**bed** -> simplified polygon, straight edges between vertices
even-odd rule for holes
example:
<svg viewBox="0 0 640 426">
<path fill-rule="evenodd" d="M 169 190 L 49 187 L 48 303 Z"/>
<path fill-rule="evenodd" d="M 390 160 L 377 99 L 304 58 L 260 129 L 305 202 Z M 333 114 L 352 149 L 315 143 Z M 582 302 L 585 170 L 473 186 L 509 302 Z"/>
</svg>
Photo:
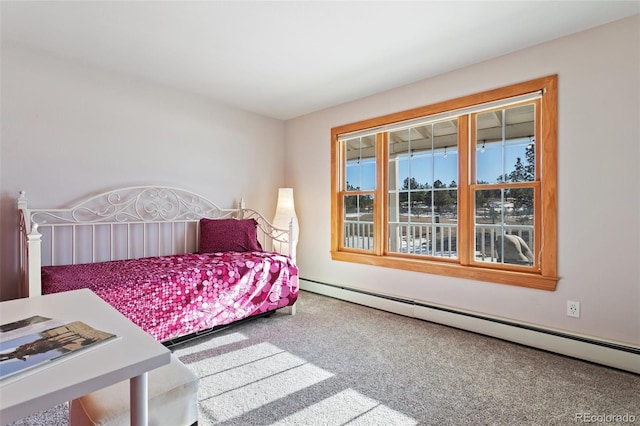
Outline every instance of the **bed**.
<svg viewBox="0 0 640 426">
<path fill-rule="evenodd" d="M 200 195 L 181 189 L 157 186 L 140 186 L 111 190 L 85 199 L 68 208 L 56 209 L 29 208 L 26 193 L 22 191 L 18 199 L 20 243 L 20 280 L 21 296 L 36 297 L 40 295 L 82 288 L 88 288 L 160 342 L 168 345 L 210 332 L 240 321 L 286 308 L 289 313 L 294 314 L 298 291 L 298 274 L 292 242 L 293 224 L 287 229 L 276 228 L 259 212 L 246 208 L 242 200 L 236 208 L 224 209 Z"/>
</svg>

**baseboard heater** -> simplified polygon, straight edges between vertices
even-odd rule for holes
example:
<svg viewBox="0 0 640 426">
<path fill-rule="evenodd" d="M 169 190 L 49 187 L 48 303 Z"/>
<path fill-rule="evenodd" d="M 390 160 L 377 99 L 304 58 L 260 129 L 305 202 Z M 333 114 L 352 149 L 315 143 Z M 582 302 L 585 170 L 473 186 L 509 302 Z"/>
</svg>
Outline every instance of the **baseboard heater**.
<svg viewBox="0 0 640 426">
<path fill-rule="evenodd" d="M 531 325 L 466 311 L 389 296 L 317 281 L 304 278 L 300 278 L 300 289 L 406 316 L 441 324 L 537 348 L 635 373 L 640 375 L 640 347 L 631 346 L 581 335 Z"/>
</svg>

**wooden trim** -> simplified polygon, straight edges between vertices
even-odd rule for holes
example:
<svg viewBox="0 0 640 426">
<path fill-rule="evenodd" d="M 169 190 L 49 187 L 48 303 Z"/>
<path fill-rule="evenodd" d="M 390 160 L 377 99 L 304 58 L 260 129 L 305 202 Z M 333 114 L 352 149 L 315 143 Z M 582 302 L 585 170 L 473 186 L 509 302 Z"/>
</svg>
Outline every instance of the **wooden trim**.
<svg viewBox="0 0 640 426">
<path fill-rule="evenodd" d="M 543 176 L 540 169 L 541 165 L 541 149 L 537 148 L 546 144 L 544 138 L 540 144 L 542 130 L 541 101 L 537 100 L 535 104 L 535 122 L 536 124 L 534 138 L 535 138 L 534 151 L 535 156 L 534 159 L 535 174 L 534 179 L 538 184 L 534 189 L 534 252 L 535 256 L 534 261 L 534 267 L 537 271 L 541 271 L 541 255 L 543 246 L 542 239 L 542 222 L 544 217 L 542 207 L 542 193 L 541 188 L 547 178 Z M 558 151 L 557 148 L 553 150 Z"/>
<path fill-rule="evenodd" d="M 535 92 L 550 87 L 557 78 L 557 76 L 553 75 L 529 81 L 466 96 L 429 105 L 407 110 L 357 122 L 334 127 L 331 132 L 338 135 L 386 125 L 463 108 Z"/>
<path fill-rule="evenodd" d="M 542 126 L 541 135 L 543 140 L 540 158 L 540 172 L 543 173 L 541 190 L 542 210 L 542 222 L 540 227 L 542 232 L 541 242 L 542 246 L 540 254 L 541 262 L 541 271 L 543 275 L 557 276 L 557 171 L 558 167 L 557 148 L 558 143 L 557 138 L 557 75 L 545 79 L 541 122 Z"/>
<path fill-rule="evenodd" d="M 374 256 L 352 252 L 341 251 L 331 253 L 333 260 L 363 264 L 438 275 L 502 284 L 512 285 L 543 290 L 554 291 L 559 278 L 554 276 L 545 276 L 540 274 L 524 272 L 515 270 L 493 269 L 476 266 L 462 265 L 446 262 L 388 256 Z"/>
<path fill-rule="evenodd" d="M 339 248 L 339 242 L 342 234 L 341 225 L 342 221 L 339 217 L 338 213 L 339 209 L 338 203 L 341 198 L 336 184 L 339 182 L 339 176 L 342 165 L 341 162 L 337 155 L 338 145 L 338 134 L 335 129 L 332 129 L 331 134 L 331 194 L 331 246 L 331 251 L 337 251 Z"/>
<path fill-rule="evenodd" d="M 557 273 L 557 76 L 553 75 L 533 80 L 400 112 L 331 128 L 332 142 L 331 160 L 332 164 L 332 259 L 448 276 L 549 290 L 554 290 L 559 279 Z M 388 210 L 386 201 L 388 181 L 388 149 L 386 135 L 379 133 L 376 139 L 377 183 L 375 192 L 374 227 L 376 234 L 376 254 L 348 249 L 341 250 L 340 238 L 343 232 L 339 191 L 336 184 L 345 157 L 337 158 L 338 135 L 369 128 L 373 128 L 531 93 L 537 91 L 543 91 L 542 101 L 536 99 L 536 181 L 530 182 L 477 185 L 475 174 L 475 159 L 477 144 L 475 137 L 476 124 L 472 114 L 459 116 L 458 150 L 459 172 L 458 199 L 458 258 L 456 262 L 411 257 L 388 253 L 385 242 L 388 237 Z M 474 194 L 476 189 L 491 189 L 496 187 L 511 188 L 529 187 L 534 189 L 536 202 L 534 206 L 534 249 L 537 255 L 532 268 L 513 265 L 487 265 L 473 260 Z"/>
<path fill-rule="evenodd" d="M 469 182 L 473 179 L 469 173 L 471 162 L 475 159 L 469 136 L 469 115 L 465 115 L 458 118 L 458 172 L 459 176 L 458 189 L 458 231 L 457 242 L 458 258 L 461 265 L 468 265 L 472 258 L 471 249 L 473 234 L 470 227 L 468 226 L 473 219 L 472 211 L 473 201 L 470 197 Z"/>
<path fill-rule="evenodd" d="M 388 153 L 389 149 L 388 142 L 388 133 L 376 134 L 376 152 L 377 156 L 376 163 L 376 174 L 377 180 L 376 189 L 376 198 L 380 206 L 375 217 L 379 219 L 379 223 L 376 227 L 377 244 L 376 245 L 378 255 L 383 256 L 387 250 L 388 232 L 388 202 L 387 198 L 388 188 Z"/>
</svg>

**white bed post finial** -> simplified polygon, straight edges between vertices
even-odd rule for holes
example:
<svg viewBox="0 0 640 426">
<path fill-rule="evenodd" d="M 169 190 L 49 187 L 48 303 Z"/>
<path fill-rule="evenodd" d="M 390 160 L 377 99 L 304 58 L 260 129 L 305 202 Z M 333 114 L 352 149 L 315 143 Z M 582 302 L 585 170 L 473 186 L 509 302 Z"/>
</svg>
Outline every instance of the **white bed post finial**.
<svg viewBox="0 0 640 426">
<path fill-rule="evenodd" d="M 245 202 L 244 198 L 241 197 L 239 202 L 238 203 L 238 217 L 239 219 L 243 219 L 245 206 Z"/>
<path fill-rule="evenodd" d="M 17 200 L 19 210 L 20 209 L 26 209 L 27 207 L 27 203 L 26 192 L 23 190 L 19 192 L 19 196 Z"/>
<path fill-rule="evenodd" d="M 26 253 L 21 254 L 21 262 L 26 262 L 26 265 L 22 264 L 21 269 L 26 275 L 27 279 L 25 287 L 22 291 L 26 291 L 29 297 L 41 295 L 41 239 L 42 235 L 38 232 L 38 224 L 32 221 L 27 206 L 26 191 L 21 190 L 17 202 L 18 208 L 21 212 L 21 221 L 22 219 L 21 231 L 25 234 L 20 236 L 26 243 Z"/>
<path fill-rule="evenodd" d="M 294 262 L 295 264 L 296 258 L 296 241 L 297 237 L 294 233 L 295 222 L 293 217 L 291 217 L 288 227 L 289 233 L 289 239 L 288 243 L 289 247 L 289 256 Z"/>
<path fill-rule="evenodd" d="M 40 268 L 41 250 L 41 235 L 38 231 L 38 223 L 33 223 L 30 231 L 27 236 L 27 243 L 29 256 L 28 261 L 28 274 L 29 278 L 28 285 L 28 297 L 39 296 L 42 294 L 41 283 L 41 272 Z"/>
</svg>

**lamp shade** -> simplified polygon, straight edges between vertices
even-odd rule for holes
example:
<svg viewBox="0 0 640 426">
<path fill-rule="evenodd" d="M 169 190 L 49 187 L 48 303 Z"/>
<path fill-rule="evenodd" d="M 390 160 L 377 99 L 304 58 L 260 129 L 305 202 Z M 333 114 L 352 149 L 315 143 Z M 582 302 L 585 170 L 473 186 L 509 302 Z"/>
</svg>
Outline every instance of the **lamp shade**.
<svg viewBox="0 0 640 426">
<path fill-rule="evenodd" d="M 292 227 L 292 241 L 290 242 L 291 248 L 288 243 L 276 243 L 275 250 L 283 254 L 290 255 L 295 261 L 296 253 L 296 248 L 298 240 L 299 228 L 298 221 L 294 205 L 293 188 L 279 188 L 278 193 L 278 198 L 275 215 L 272 223 L 275 227 L 283 229 L 289 229 L 290 223 Z M 286 237 L 280 239 L 287 242 Z"/>
</svg>

